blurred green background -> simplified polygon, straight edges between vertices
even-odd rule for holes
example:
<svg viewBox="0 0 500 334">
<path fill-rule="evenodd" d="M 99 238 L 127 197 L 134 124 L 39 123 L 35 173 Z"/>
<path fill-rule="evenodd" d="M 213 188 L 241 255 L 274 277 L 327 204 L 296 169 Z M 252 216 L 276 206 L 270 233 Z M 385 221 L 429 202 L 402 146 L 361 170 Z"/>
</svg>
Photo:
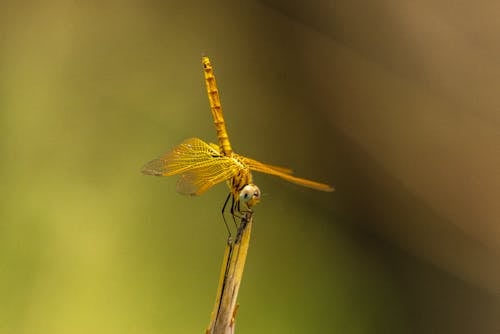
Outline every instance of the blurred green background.
<svg viewBox="0 0 500 334">
<path fill-rule="evenodd" d="M 440 211 L 422 199 L 356 137 L 349 133 L 357 124 L 354 118 L 340 119 L 335 115 L 359 113 L 367 126 L 375 124 L 365 112 L 407 103 L 403 96 L 412 96 L 412 85 L 404 87 L 407 95 L 370 95 L 366 82 L 390 89 L 401 86 L 370 62 L 294 17 L 264 3 L 203 2 L 190 0 L 181 2 L 139 1 L 79 1 L 3 2 L 0 6 L 0 176 L 0 333 L 202 333 L 207 325 L 215 294 L 226 233 L 219 211 L 228 190 L 222 184 L 196 199 L 175 194 L 175 178 L 161 179 L 140 175 L 141 166 L 190 136 L 216 142 L 202 75 L 201 54 L 209 55 L 214 65 L 234 151 L 265 162 L 292 167 L 298 175 L 336 185 L 335 193 L 319 193 L 261 175 L 253 175 L 265 196 L 256 210 L 250 251 L 240 293 L 236 333 L 369 333 L 488 332 L 498 324 L 497 270 L 492 268 L 488 277 L 461 260 L 455 249 L 471 250 L 485 263 L 498 263 L 488 250 L 441 217 Z M 438 249 L 443 240 L 452 240 L 458 248 Z M 356 106 L 345 104 L 346 97 L 361 104 Z"/>
</svg>

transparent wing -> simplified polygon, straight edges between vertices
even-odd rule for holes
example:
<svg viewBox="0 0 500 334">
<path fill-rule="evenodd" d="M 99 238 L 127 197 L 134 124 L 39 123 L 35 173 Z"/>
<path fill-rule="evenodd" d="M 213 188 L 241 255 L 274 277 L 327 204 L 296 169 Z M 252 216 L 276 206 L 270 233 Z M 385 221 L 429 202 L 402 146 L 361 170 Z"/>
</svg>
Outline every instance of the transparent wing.
<svg viewBox="0 0 500 334">
<path fill-rule="evenodd" d="M 212 162 L 202 167 L 190 170 L 182 174 L 177 184 L 177 191 L 182 194 L 187 195 L 199 195 L 203 193 L 213 186 L 234 177 L 238 172 L 238 167 L 232 159 L 227 157 L 223 157 L 219 158 L 213 158 Z"/>
<path fill-rule="evenodd" d="M 249 166 L 253 166 L 252 170 L 261 171 L 257 168 L 261 168 L 266 170 L 271 169 L 278 172 L 291 175 L 293 173 L 292 169 L 284 167 L 266 164 L 260 162 L 256 160 L 246 157 L 241 157 L 244 159 L 245 163 L 249 165 Z"/>
<path fill-rule="evenodd" d="M 222 157 L 219 151 L 210 145 L 197 138 L 190 138 L 185 140 L 171 151 L 147 163 L 142 169 L 142 173 L 149 175 L 162 176 L 169 176 L 179 174 L 186 171 L 202 167 L 207 164 L 213 163 L 213 159 Z"/>
<path fill-rule="evenodd" d="M 325 184 L 310 180 L 293 176 L 291 170 L 286 168 L 269 165 L 260 162 L 246 157 L 241 156 L 239 157 L 251 170 L 277 176 L 283 179 L 296 184 L 318 190 L 325 191 L 333 191 L 334 188 L 326 184 Z"/>
<path fill-rule="evenodd" d="M 188 138 L 170 152 L 160 157 L 149 162 L 142 168 L 142 172 L 147 175 L 166 176 L 181 174 L 181 177 L 177 185 L 177 191 L 183 194 L 198 195 L 207 190 L 214 185 L 229 179 L 238 173 L 239 168 L 237 163 L 234 159 L 224 156 L 217 150 L 217 146 L 212 144 L 208 144 L 197 138 Z"/>
</svg>

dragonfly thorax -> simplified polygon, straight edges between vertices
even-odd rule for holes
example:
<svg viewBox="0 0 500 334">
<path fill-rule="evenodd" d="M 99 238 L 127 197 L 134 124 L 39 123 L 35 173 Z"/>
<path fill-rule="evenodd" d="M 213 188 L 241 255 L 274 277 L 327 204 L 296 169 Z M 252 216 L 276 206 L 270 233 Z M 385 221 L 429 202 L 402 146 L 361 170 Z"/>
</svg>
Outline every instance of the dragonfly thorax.
<svg viewBox="0 0 500 334">
<path fill-rule="evenodd" d="M 234 160 L 238 162 L 239 167 L 237 174 L 233 176 L 229 181 L 228 179 L 228 185 L 235 198 L 239 198 L 239 194 L 246 185 L 252 184 L 252 176 L 249 168 L 240 161 L 234 157 Z"/>
</svg>

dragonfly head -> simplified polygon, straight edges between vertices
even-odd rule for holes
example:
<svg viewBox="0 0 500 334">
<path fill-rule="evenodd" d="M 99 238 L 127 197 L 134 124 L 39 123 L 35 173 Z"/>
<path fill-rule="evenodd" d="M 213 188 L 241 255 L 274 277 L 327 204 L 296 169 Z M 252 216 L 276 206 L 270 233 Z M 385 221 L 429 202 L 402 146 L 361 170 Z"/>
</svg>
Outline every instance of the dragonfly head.
<svg viewBox="0 0 500 334">
<path fill-rule="evenodd" d="M 250 208 L 256 204 L 260 202 L 261 197 L 261 193 L 259 188 L 254 184 L 246 184 L 242 189 L 239 194 L 239 198 L 241 202 L 243 202 Z"/>
</svg>

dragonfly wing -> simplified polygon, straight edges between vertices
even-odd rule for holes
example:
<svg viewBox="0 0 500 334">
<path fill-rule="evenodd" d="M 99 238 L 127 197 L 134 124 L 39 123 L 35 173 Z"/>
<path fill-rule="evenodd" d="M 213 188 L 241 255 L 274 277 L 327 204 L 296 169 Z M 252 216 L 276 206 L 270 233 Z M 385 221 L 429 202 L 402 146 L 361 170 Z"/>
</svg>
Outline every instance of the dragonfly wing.
<svg viewBox="0 0 500 334">
<path fill-rule="evenodd" d="M 284 167 L 266 164 L 263 163 L 253 159 L 247 157 L 243 157 L 239 156 L 250 168 L 256 171 L 261 171 L 262 168 L 262 172 L 267 173 L 267 172 L 263 170 L 267 170 L 271 169 L 277 172 L 278 172 L 291 175 L 293 173 L 292 169 L 291 169 Z"/>
<path fill-rule="evenodd" d="M 239 167 L 234 160 L 228 157 L 222 156 L 218 158 L 213 158 L 205 163 L 204 165 L 194 169 L 189 170 L 182 174 L 177 184 L 177 191 L 182 194 L 189 195 L 199 195 L 203 193 L 213 186 L 219 183 L 227 180 L 233 177 L 238 173 Z"/>
<path fill-rule="evenodd" d="M 147 163 L 142 169 L 142 173 L 149 175 L 162 176 L 169 176 L 183 173 L 189 170 L 198 168 L 215 158 L 222 157 L 219 151 L 214 147 L 197 138 L 190 138 L 185 140 L 171 151 Z"/>
<path fill-rule="evenodd" d="M 181 174 L 180 178 L 177 185 L 177 191 L 182 194 L 191 195 L 198 195 L 204 192 L 214 185 L 229 179 L 237 174 L 240 168 L 235 159 L 222 155 L 215 144 L 208 144 L 197 138 L 188 138 L 176 147 L 170 152 L 156 159 L 149 162 L 143 167 L 142 172 L 147 175 L 166 176 Z"/>
<path fill-rule="evenodd" d="M 250 169 L 255 171 L 277 176 L 283 179 L 296 184 L 318 190 L 325 191 L 333 191 L 334 188 L 326 184 L 302 178 L 296 177 L 290 174 L 293 172 L 289 169 L 281 167 L 276 168 L 276 166 L 268 165 L 252 159 L 244 157 L 239 157 Z"/>
</svg>

